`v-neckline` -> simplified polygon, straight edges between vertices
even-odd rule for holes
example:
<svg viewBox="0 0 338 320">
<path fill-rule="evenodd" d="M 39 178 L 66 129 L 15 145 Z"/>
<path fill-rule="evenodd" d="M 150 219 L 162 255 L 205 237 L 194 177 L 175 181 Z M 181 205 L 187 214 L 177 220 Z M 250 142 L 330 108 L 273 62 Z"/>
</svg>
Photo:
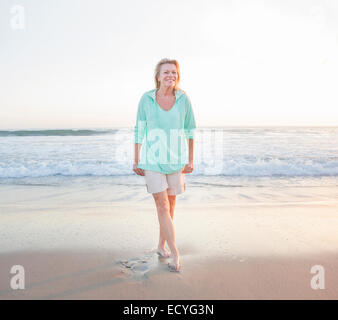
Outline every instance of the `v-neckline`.
<svg viewBox="0 0 338 320">
<path fill-rule="evenodd" d="M 159 104 L 157 101 L 156 97 L 158 89 L 157 91 L 156 89 L 155 94 L 155 102 L 158 107 L 163 111 L 166 112 L 170 112 L 175 106 L 177 101 L 177 97 L 176 92 L 174 89 L 175 97 L 175 102 L 172 107 L 168 110 L 164 110 Z"/>
</svg>

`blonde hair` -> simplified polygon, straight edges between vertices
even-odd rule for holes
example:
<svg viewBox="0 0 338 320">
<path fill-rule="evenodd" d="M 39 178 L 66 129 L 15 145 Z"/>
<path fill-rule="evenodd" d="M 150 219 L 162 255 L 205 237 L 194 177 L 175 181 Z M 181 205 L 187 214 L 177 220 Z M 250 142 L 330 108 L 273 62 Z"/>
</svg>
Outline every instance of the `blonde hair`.
<svg viewBox="0 0 338 320">
<path fill-rule="evenodd" d="M 180 73 L 179 64 L 177 60 L 164 58 L 165 59 L 161 59 L 157 64 L 155 68 L 155 72 L 154 77 L 155 85 L 157 89 L 160 87 L 160 81 L 158 81 L 158 77 L 160 73 L 161 67 L 164 64 L 173 64 L 176 66 L 177 74 L 177 79 L 175 83 L 174 90 L 177 90 L 179 87 L 180 77 Z"/>
</svg>

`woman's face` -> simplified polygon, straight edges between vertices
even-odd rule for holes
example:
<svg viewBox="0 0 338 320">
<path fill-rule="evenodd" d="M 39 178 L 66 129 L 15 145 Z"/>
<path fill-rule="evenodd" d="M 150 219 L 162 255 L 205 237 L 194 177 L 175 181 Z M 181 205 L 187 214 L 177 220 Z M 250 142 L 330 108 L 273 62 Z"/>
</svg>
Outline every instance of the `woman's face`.
<svg viewBox="0 0 338 320">
<path fill-rule="evenodd" d="M 163 64 L 161 67 L 158 79 L 160 81 L 160 85 L 162 86 L 169 87 L 174 87 L 177 80 L 177 73 L 176 66 L 173 64 Z"/>
</svg>

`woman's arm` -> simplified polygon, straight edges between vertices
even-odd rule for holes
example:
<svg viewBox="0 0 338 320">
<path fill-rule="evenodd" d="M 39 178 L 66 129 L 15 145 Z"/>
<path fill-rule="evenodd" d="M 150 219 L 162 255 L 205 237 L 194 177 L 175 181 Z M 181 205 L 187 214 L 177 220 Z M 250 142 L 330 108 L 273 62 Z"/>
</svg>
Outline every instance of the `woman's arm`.
<svg viewBox="0 0 338 320">
<path fill-rule="evenodd" d="M 134 159 L 133 170 L 137 175 L 145 176 L 144 175 L 144 170 L 139 168 L 138 169 L 138 165 L 140 157 L 140 152 L 142 144 L 138 143 L 135 143 Z"/>
<path fill-rule="evenodd" d="M 140 152 L 142 144 L 138 143 L 135 143 L 134 159 L 134 163 L 138 164 L 139 160 Z"/>
<path fill-rule="evenodd" d="M 193 163 L 193 159 L 194 145 L 194 139 L 188 139 L 189 143 L 189 163 Z"/>
<path fill-rule="evenodd" d="M 145 134 L 146 124 L 146 115 L 144 109 L 144 97 L 143 95 L 139 103 L 138 108 L 136 120 L 136 124 L 134 128 L 134 135 L 135 145 L 134 158 L 133 171 L 137 174 L 143 176 L 144 176 L 144 170 L 137 167 L 140 159 L 140 152 L 143 140 Z"/>
<path fill-rule="evenodd" d="M 184 173 L 191 173 L 193 170 L 193 162 L 194 142 L 194 130 L 196 127 L 195 119 L 190 100 L 187 96 L 186 98 L 186 112 L 184 124 L 184 129 L 185 135 L 188 140 L 189 156 L 188 164 L 184 167 L 183 172 Z"/>
<path fill-rule="evenodd" d="M 189 156 L 189 160 L 188 162 L 183 169 L 182 173 L 191 173 L 193 170 L 193 161 L 194 143 L 194 139 L 188 139 Z"/>
</svg>

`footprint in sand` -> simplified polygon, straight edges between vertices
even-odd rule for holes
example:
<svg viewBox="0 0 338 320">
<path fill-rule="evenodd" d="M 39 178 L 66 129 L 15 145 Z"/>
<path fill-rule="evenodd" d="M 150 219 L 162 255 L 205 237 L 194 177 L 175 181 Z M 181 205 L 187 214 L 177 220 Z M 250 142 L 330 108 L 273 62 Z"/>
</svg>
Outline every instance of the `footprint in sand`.
<svg viewBox="0 0 338 320">
<path fill-rule="evenodd" d="M 246 260 L 246 258 L 240 257 L 239 257 L 236 255 L 232 255 L 231 259 L 234 260 L 241 262 L 245 262 Z"/>
<path fill-rule="evenodd" d="M 134 276 L 142 276 L 142 277 L 146 276 L 148 272 L 152 270 L 156 266 L 158 257 L 155 250 L 152 251 L 142 256 L 135 257 L 127 260 L 122 260 L 118 262 L 121 266 L 127 270 L 129 270 L 130 274 Z"/>
</svg>

